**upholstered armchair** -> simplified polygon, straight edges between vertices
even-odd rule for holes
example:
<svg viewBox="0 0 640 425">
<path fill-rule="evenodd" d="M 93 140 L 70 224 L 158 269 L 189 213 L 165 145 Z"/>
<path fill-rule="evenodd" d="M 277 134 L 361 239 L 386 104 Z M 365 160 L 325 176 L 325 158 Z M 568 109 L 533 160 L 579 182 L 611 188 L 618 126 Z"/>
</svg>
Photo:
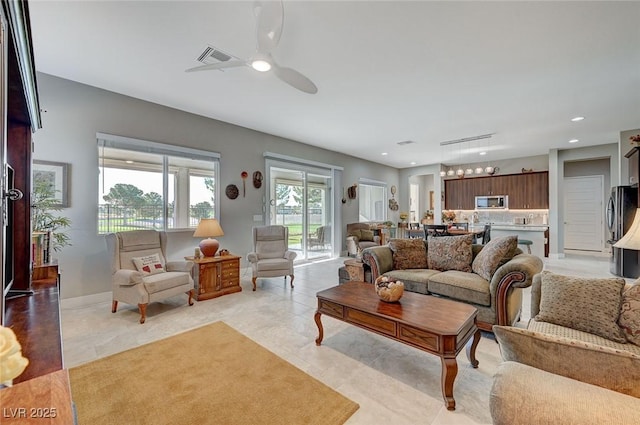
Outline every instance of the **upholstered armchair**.
<svg viewBox="0 0 640 425">
<path fill-rule="evenodd" d="M 252 277 L 253 291 L 256 291 L 256 279 L 259 277 L 274 277 L 283 276 L 286 283 L 286 276 L 290 275 L 290 284 L 293 289 L 294 273 L 293 262 L 296 257 L 296 253 L 288 250 L 288 228 L 280 225 L 271 225 L 269 226 L 257 226 L 252 228 L 253 240 L 253 252 L 248 253 L 247 258 L 252 267 Z"/>
<path fill-rule="evenodd" d="M 366 248 L 380 245 L 381 239 L 379 235 L 375 235 L 375 233 L 371 228 L 370 223 L 349 223 L 346 227 L 346 247 L 349 256 L 356 256 L 358 252 L 358 249 L 363 250 Z"/>
<path fill-rule="evenodd" d="M 112 273 L 112 313 L 116 312 L 119 301 L 129 304 L 138 305 L 140 313 L 140 324 L 144 323 L 146 318 L 146 308 L 149 303 L 158 301 L 184 293 L 188 293 L 188 304 L 193 306 L 194 288 L 194 282 L 191 276 L 192 261 L 166 261 L 166 233 L 162 231 L 148 230 L 131 231 L 106 234 L 107 247 L 111 255 Z"/>
</svg>

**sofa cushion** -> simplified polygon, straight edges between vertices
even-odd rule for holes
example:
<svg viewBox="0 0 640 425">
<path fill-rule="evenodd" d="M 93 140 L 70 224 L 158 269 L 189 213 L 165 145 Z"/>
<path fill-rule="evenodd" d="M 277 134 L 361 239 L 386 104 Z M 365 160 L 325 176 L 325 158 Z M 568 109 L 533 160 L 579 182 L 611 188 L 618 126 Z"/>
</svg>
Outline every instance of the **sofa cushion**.
<svg viewBox="0 0 640 425">
<path fill-rule="evenodd" d="M 587 278 L 559 275 L 543 270 L 541 277 L 541 291 L 540 310 L 535 319 L 591 333 L 619 342 L 625 342 L 626 338 L 617 323 L 625 280 L 621 278 Z"/>
<path fill-rule="evenodd" d="M 640 356 L 628 352 L 570 339 L 533 332 L 529 330 L 502 326 L 493 326 L 493 330 L 500 347 L 501 354 L 505 361 L 513 361 L 524 364 L 556 374 L 633 396 L 640 397 L 640 366 Z"/>
<path fill-rule="evenodd" d="M 443 271 L 452 270 L 456 270 L 464 272 L 471 272 L 473 234 L 467 234 L 469 235 L 455 236 L 429 237 L 428 242 L 428 248 L 427 252 L 428 260 L 428 268 Z"/>
<path fill-rule="evenodd" d="M 634 282 L 634 284 L 624 291 L 618 323 L 623 331 L 625 336 L 628 341 L 636 345 L 640 346 L 640 278 Z"/>
<path fill-rule="evenodd" d="M 422 269 L 407 269 L 403 270 L 394 270 L 384 273 L 384 275 L 401 281 L 404 283 L 405 291 L 414 292 L 424 294 L 429 294 L 428 287 L 428 282 L 430 277 L 441 272 L 436 270 Z"/>
<path fill-rule="evenodd" d="M 427 269 L 427 252 L 423 239 L 390 239 L 389 246 L 393 254 L 393 266 L 394 270 L 413 269 Z"/>
<path fill-rule="evenodd" d="M 169 272 L 162 274 L 148 275 L 143 278 L 143 283 L 148 293 L 151 294 L 188 284 L 190 283 L 190 274 L 186 272 Z"/>
<path fill-rule="evenodd" d="M 489 282 L 476 274 L 472 273 L 451 270 L 433 275 L 429 278 L 428 287 L 429 292 L 465 302 L 487 306 L 491 306 L 491 298 L 489 286 Z"/>
<path fill-rule="evenodd" d="M 481 276 L 486 280 L 490 281 L 493 275 L 499 266 L 509 261 L 515 254 L 517 248 L 517 236 L 507 236 L 493 239 L 486 244 L 482 250 L 478 253 L 473 261 L 472 266 L 473 272 Z"/>
<path fill-rule="evenodd" d="M 617 342 L 611 340 L 594 334 L 546 322 L 539 322 L 531 318 L 528 323 L 527 329 L 535 332 L 582 341 L 619 350 L 628 351 L 637 355 L 640 356 L 640 346 L 633 344 Z"/>
</svg>

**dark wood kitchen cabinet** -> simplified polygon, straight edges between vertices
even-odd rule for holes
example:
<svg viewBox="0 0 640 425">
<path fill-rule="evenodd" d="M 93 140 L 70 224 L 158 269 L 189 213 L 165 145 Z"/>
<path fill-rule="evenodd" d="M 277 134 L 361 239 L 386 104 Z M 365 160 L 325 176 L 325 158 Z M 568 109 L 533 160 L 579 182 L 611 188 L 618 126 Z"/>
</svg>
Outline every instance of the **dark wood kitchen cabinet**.
<svg viewBox="0 0 640 425">
<path fill-rule="evenodd" d="M 548 209 L 548 171 L 494 176 L 445 180 L 445 208 L 457 210 L 475 210 L 475 196 L 508 195 L 508 205 L 510 209 Z"/>
</svg>

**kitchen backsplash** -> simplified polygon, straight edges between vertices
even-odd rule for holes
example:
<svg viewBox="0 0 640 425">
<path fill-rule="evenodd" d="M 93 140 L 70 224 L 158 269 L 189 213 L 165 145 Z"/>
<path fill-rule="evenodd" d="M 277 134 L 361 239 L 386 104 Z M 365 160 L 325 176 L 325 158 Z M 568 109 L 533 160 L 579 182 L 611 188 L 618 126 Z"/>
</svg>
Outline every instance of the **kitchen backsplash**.
<svg viewBox="0 0 640 425">
<path fill-rule="evenodd" d="M 456 221 L 464 221 L 482 223 L 518 224 L 548 225 L 548 210 L 544 210 L 502 210 L 494 211 L 482 210 L 478 211 L 470 210 L 454 210 L 456 214 Z"/>
</svg>

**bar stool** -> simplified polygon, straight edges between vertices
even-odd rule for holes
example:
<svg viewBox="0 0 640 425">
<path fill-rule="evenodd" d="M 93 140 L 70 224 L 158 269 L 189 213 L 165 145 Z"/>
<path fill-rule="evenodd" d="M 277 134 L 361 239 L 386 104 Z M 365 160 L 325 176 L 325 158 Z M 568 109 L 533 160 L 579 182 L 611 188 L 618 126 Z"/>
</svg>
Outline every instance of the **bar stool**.
<svg viewBox="0 0 640 425">
<path fill-rule="evenodd" d="M 534 243 L 530 240 L 524 239 L 518 239 L 518 245 L 526 245 L 528 254 L 531 254 L 531 245 Z"/>
</svg>

